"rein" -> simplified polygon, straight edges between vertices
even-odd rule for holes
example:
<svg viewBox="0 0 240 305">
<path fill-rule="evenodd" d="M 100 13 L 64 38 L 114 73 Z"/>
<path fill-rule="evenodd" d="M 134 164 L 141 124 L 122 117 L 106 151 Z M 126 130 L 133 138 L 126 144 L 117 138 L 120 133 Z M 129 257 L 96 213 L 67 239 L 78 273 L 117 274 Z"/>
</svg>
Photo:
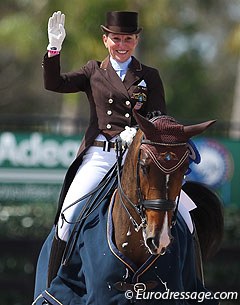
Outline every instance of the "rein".
<svg viewBox="0 0 240 305">
<path fill-rule="evenodd" d="M 157 210 L 169 211 L 174 210 L 173 217 L 172 215 L 171 227 L 175 226 L 177 219 L 177 215 L 179 206 L 180 198 L 180 192 L 177 197 L 177 202 L 170 200 L 163 199 L 151 200 L 143 201 L 143 206 L 146 208 Z M 188 157 L 189 153 L 187 150 L 181 159 L 176 166 L 169 171 L 162 167 L 154 155 L 151 152 L 150 156 L 152 160 L 160 170 L 167 174 L 170 172 L 176 171 L 183 163 L 186 159 Z M 173 143 L 170 144 L 161 142 L 154 142 L 147 139 L 142 138 L 141 143 L 141 145 L 144 144 L 156 146 L 175 147 L 184 146 L 188 143 L 185 142 Z M 139 148 L 138 159 L 138 170 L 139 172 L 140 156 L 140 150 Z M 139 173 L 137 176 L 138 181 L 138 185 L 140 185 L 140 180 Z M 140 190 L 140 186 L 139 187 L 139 192 Z"/>
<path fill-rule="evenodd" d="M 77 239 L 79 233 L 84 221 L 101 203 L 107 195 L 106 194 L 102 197 L 98 191 L 102 188 L 106 187 L 113 176 L 117 173 L 117 185 L 120 201 L 133 225 L 135 231 L 139 232 L 141 228 L 145 228 L 147 224 L 145 213 L 144 214 L 145 209 L 152 209 L 162 211 L 167 211 L 174 210 L 171 226 L 174 226 L 176 222 L 179 203 L 180 196 L 178 196 L 177 202 L 164 199 L 148 200 L 144 200 L 140 186 L 140 176 L 139 174 L 141 149 L 139 149 L 138 155 L 137 166 L 136 168 L 138 203 L 135 205 L 125 193 L 122 187 L 121 182 L 122 159 L 127 147 L 126 143 L 124 146 L 120 137 L 116 138 L 115 147 L 117 163 L 109 170 L 106 180 L 102 181 L 98 187 L 97 187 L 91 192 L 74 202 L 64 210 L 61 214 L 62 219 L 69 223 L 75 224 L 70 236 L 68 244 L 63 255 L 62 262 L 64 265 L 68 264 L 73 252 Z M 64 216 L 64 211 L 74 205 L 87 198 L 88 196 L 89 199 L 84 206 L 77 220 L 73 222 L 67 221 Z M 135 210 L 140 217 L 140 224 L 134 219 L 124 201 L 124 198 L 129 204 Z M 164 145 L 164 143 L 157 143 L 142 139 L 141 144 L 160 145 Z M 111 189 L 115 184 L 114 180 Z M 180 143 L 177 145 L 182 145 L 185 143 Z"/>
<path fill-rule="evenodd" d="M 146 226 L 146 219 L 140 205 L 135 205 L 129 198 L 125 193 L 122 187 L 121 180 L 121 167 L 123 154 L 125 153 L 127 147 L 122 145 L 122 142 L 120 138 L 116 138 L 116 148 L 117 168 L 117 172 L 118 190 L 120 201 L 125 210 L 129 217 L 129 218 L 133 225 L 135 231 L 137 232 L 142 228 Z M 140 225 L 137 222 L 132 216 L 129 210 L 125 204 L 123 198 L 134 208 L 134 209 L 140 217 L 141 221 Z"/>
<path fill-rule="evenodd" d="M 179 204 L 180 196 L 178 196 L 177 202 L 170 200 L 165 199 L 145 200 L 142 194 L 140 184 L 140 177 L 139 173 L 141 149 L 139 149 L 138 154 L 136 170 L 137 187 L 138 203 L 134 204 L 125 193 L 122 187 L 121 180 L 121 166 L 123 153 L 125 152 L 126 148 L 121 145 L 122 144 L 121 139 L 118 138 L 116 141 L 116 146 L 117 168 L 118 190 L 120 201 L 128 215 L 130 220 L 131 221 L 136 232 L 137 232 L 142 228 L 146 227 L 147 223 L 145 213 L 144 214 L 145 209 L 151 209 L 161 211 L 169 211 L 174 210 L 174 213 L 172 219 L 171 227 L 175 225 L 177 216 L 178 208 Z M 125 199 L 136 212 L 139 216 L 141 220 L 140 224 L 134 219 L 126 205 L 123 199 Z M 141 144 L 160 145 L 164 145 L 164 143 L 150 142 L 152 141 L 142 139 Z M 176 143 L 175 146 L 184 145 L 187 143 Z M 151 160 L 155 163 L 154 159 Z"/>
</svg>

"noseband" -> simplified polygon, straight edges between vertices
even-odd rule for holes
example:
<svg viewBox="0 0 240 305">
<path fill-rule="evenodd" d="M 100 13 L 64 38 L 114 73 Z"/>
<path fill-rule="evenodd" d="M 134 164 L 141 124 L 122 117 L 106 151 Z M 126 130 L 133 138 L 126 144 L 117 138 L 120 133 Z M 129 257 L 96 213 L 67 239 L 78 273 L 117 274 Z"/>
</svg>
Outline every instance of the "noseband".
<svg viewBox="0 0 240 305">
<path fill-rule="evenodd" d="M 170 211 L 175 209 L 176 205 L 175 201 L 168 200 L 164 199 L 156 199 L 154 200 L 144 200 L 141 202 L 142 206 L 146 209 L 150 209 L 162 211 Z"/>
<path fill-rule="evenodd" d="M 139 231 L 141 228 L 146 226 L 146 221 L 145 210 L 150 209 L 160 211 L 174 211 L 174 214 L 172 218 L 172 226 L 175 225 L 176 221 L 180 195 L 178 198 L 177 203 L 174 201 L 166 199 L 161 199 L 145 200 L 143 197 L 140 185 L 140 173 L 139 175 L 140 167 L 140 159 L 142 147 L 141 147 L 144 143 L 146 148 L 147 145 L 155 146 L 159 145 L 166 146 L 182 146 L 187 144 L 185 143 L 166 144 L 164 143 L 152 142 L 143 138 L 142 138 L 138 154 L 137 164 L 136 168 L 137 172 L 136 173 L 137 185 L 138 203 L 136 204 L 133 203 L 124 192 L 121 185 L 120 174 L 120 169 L 121 161 L 119 161 L 119 156 L 122 161 L 122 145 L 116 141 L 116 148 L 118 163 L 118 189 L 121 202 L 123 206 L 128 214 L 133 225 L 136 231 Z M 135 209 L 140 217 L 141 221 L 140 226 L 137 222 L 132 216 L 123 201 L 123 198 Z M 187 149 L 186 152 L 179 162 L 177 164 L 170 172 L 174 172 L 181 166 L 188 156 Z M 153 157 L 153 155 L 151 152 L 149 155 L 154 164 L 158 166 L 165 174 L 170 174 L 164 171 L 159 165 L 160 164 L 156 157 Z"/>
<path fill-rule="evenodd" d="M 177 170 L 184 162 L 188 156 L 188 150 L 186 149 L 179 161 L 177 154 L 172 152 L 168 152 L 162 153 L 163 157 L 161 156 L 167 164 L 172 159 L 177 159 L 179 162 L 174 162 L 173 166 L 168 168 L 161 163 L 158 159 L 157 154 L 152 151 L 150 147 L 156 147 L 160 146 L 165 147 L 181 147 L 186 146 L 186 142 L 180 143 L 173 143 L 171 144 L 155 142 L 142 138 L 140 147 L 138 155 L 137 174 L 137 184 L 139 196 L 142 200 L 140 200 L 144 208 L 148 209 L 152 209 L 162 211 L 170 211 L 175 209 L 177 204 L 174 201 L 166 199 L 147 200 L 143 200 L 141 193 L 140 186 L 140 180 L 139 169 L 141 150 L 145 150 L 149 155 L 153 163 L 166 175 L 171 173 Z"/>
</svg>

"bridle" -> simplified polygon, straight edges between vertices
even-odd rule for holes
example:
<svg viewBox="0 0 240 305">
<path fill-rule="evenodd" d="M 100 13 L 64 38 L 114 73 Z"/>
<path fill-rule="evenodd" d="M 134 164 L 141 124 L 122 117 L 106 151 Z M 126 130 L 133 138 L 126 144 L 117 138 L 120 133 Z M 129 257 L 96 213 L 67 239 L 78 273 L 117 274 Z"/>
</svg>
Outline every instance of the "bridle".
<svg viewBox="0 0 240 305">
<path fill-rule="evenodd" d="M 107 186 L 110 181 L 111 183 L 109 189 L 115 188 L 116 184 L 121 203 L 129 217 L 130 220 L 134 228 L 138 233 L 142 228 L 146 228 L 147 222 L 145 212 L 146 209 L 151 209 L 161 211 L 174 211 L 171 223 L 171 227 L 175 225 L 176 222 L 180 196 L 178 196 L 177 202 L 165 199 L 149 200 L 144 199 L 141 191 L 140 182 L 140 175 L 139 173 L 140 169 L 141 145 L 166 146 L 182 146 L 187 144 L 185 143 L 177 143 L 169 144 L 150 141 L 142 137 L 138 153 L 136 171 L 137 192 L 138 200 L 137 204 L 131 201 L 129 197 L 125 193 L 122 187 L 121 181 L 122 163 L 123 156 L 128 147 L 125 143 L 123 146 L 123 141 L 119 135 L 115 142 L 116 157 L 117 161 L 109 172 L 108 178 L 99 184 L 94 190 L 71 204 L 68 208 L 87 198 L 91 198 L 93 194 L 94 200 L 88 200 L 84 206 L 77 220 L 73 223 L 74 227 L 64 254 L 63 257 L 63 264 L 67 264 L 70 259 L 77 241 L 78 236 L 85 219 L 100 205 L 107 195 L 107 193 L 102 196 L 98 191 Z M 140 225 L 134 218 L 125 203 L 128 202 L 131 207 L 136 211 L 140 218 Z M 176 170 L 183 162 L 183 158 L 181 158 L 178 166 L 173 168 Z M 194 155 L 197 155 L 197 161 L 200 157 L 199 154 L 195 148 Z M 185 153 L 184 158 L 191 157 L 189 153 Z M 159 167 L 156 159 L 152 158 L 153 162 Z M 115 177 L 117 172 L 117 178 L 112 181 L 112 177 Z M 65 219 L 66 222 L 71 223 Z"/>
<path fill-rule="evenodd" d="M 187 144 L 185 143 L 180 143 L 168 144 L 156 142 L 153 142 L 144 138 L 143 135 L 141 142 L 138 153 L 137 160 L 136 172 L 137 194 L 138 200 L 137 204 L 132 202 L 128 196 L 125 193 L 122 187 L 121 180 L 121 166 L 122 158 L 123 154 L 126 149 L 122 144 L 119 138 L 116 141 L 115 149 L 116 149 L 117 160 L 118 168 L 117 166 L 118 186 L 118 192 L 120 200 L 122 205 L 126 211 L 133 225 L 134 229 L 138 232 L 141 228 L 145 228 L 147 224 L 145 210 L 150 209 L 160 211 L 173 211 L 173 214 L 171 223 L 171 227 L 175 225 L 177 217 L 178 208 L 179 204 L 180 194 L 178 194 L 177 198 L 177 202 L 172 200 L 164 199 L 158 199 L 148 200 L 144 199 L 141 189 L 140 182 L 140 173 L 141 149 L 142 144 L 157 146 L 157 145 L 166 146 L 182 146 Z M 132 208 L 136 211 L 139 216 L 141 221 L 140 224 L 134 219 L 125 203 L 124 204 L 124 199 L 129 203 Z M 189 155 L 187 148 L 186 149 L 186 154 L 180 160 L 172 172 L 176 171 L 183 163 Z M 151 160 L 161 169 L 157 160 L 150 155 Z"/>
</svg>

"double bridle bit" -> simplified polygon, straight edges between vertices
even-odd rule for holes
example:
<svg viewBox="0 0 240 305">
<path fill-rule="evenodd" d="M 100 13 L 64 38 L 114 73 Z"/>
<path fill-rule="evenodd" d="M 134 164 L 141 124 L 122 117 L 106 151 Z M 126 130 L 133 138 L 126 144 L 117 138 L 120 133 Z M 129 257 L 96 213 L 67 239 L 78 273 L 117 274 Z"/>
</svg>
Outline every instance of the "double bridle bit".
<svg viewBox="0 0 240 305">
<path fill-rule="evenodd" d="M 123 147 L 120 139 L 116 139 L 116 146 L 117 162 L 118 166 L 117 168 L 118 182 L 118 190 L 120 201 L 122 205 L 126 211 L 129 217 L 130 221 L 131 221 L 136 232 L 138 232 L 141 228 L 145 228 L 147 224 L 145 213 L 144 214 L 145 209 L 151 209 L 161 211 L 174 211 L 174 216 L 173 214 L 171 226 L 175 226 L 176 221 L 180 195 L 178 197 L 177 203 L 174 201 L 165 199 L 145 200 L 143 197 L 140 186 L 140 177 L 139 173 L 140 161 L 141 150 L 140 148 L 138 154 L 136 178 L 137 176 L 137 185 L 138 203 L 135 205 L 125 193 L 122 187 L 121 182 L 121 176 L 120 174 L 121 170 L 122 157 L 127 147 Z M 141 221 L 140 225 L 135 219 L 134 219 L 126 205 L 123 199 L 125 199 L 134 209 L 140 217 Z M 142 139 L 141 144 L 160 145 L 164 145 L 164 143 L 150 142 L 152 141 Z M 186 143 L 178 143 L 174 145 L 185 145 Z"/>
</svg>

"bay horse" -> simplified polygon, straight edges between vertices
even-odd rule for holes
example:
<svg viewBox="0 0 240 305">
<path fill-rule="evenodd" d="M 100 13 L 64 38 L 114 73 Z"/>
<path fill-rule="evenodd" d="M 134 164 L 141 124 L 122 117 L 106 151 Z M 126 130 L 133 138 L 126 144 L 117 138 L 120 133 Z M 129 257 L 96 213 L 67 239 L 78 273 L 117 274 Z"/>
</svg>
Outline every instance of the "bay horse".
<svg viewBox="0 0 240 305">
<path fill-rule="evenodd" d="M 140 130 L 134 140 L 133 144 L 129 150 L 129 155 L 125 162 L 122 175 L 122 179 L 119 183 L 118 191 L 113 208 L 113 219 L 116 244 L 119 250 L 134 261 L 139 265 L 143 264 L 150 254 L 158 255 L 164 253 L 171 240 L 171 227 L 177 212 L 177 198 L 179 198 L 185 173 L 187 172 L 189 165 L 189 149 L 188 140 L 193 136 L 200 134 L 216 121 L 209 121 L 201 124 L 189 126 L 184 126 L 176 122 L 173 118 L 166 116 L 162 116 L 156 119 L 152 122 L 139 115 L 135 111 L 135 116 L 140 128 Z M 200 217 L 198 209 L 192 213 L 200 230 L 201 241 L 204 258 L 208 258 L 212 256 L 217 249 L 222 237 L 223 222 L 221 204 L 218 197 L 205 186 L 191 182 L 188 182 L 183 189 L 190 193 L 190 197 L 195 201 L 202 210 L 204 205 L 204 209 L 208 211 L 207 220 Z M 142 230 L 133 230 L 133 234 L 127 234 L 128 228 L 131 228 L 131 219 L 126 212 L 126 204 L 133 219 L 142 224 Z M 206 231 L 206 225 L 211 216 L 216 225 L 217 229 Z M 208 204 L 210 198 L 212 203 Z M 205 243 L 208 238 L 208 245 Z M 201 232 L 205 232 L 204 237 Z M 198 197 L 202 197 L 199 201 Z M 139 249 L 136 253 L 135 249 Z"/>
<path fill-rule="evenodd" d="M 117 186 L 114 194 L 112 188 L 105 190 L 105 201 L 101 200 L 101 204 L 93 205 L 76 225 L 65 251 L 61 265 L 56 276 L 48 287 L 44 291 L 36 289 L 36 293 L 40 292 L 40 296 L 35 300 L 33 304 L 42 304 L 42 297 L 49 305 L 92 304 L 110 305 L 141 304 L 159 304 L 159 299 L 143 297 L 141 293 L 188 292 L 198 292 L 207 291 L 198 271 L 199 248 L 195 247 L 196 230 L 192 235 L 178 210 L 180 195 L 185 174 L 189 166 L 190 149 L 188 144 L 191 137 L 200 134 L 215 122 L 209 121 L 196 125 L 183 126 L 170 116 L 159 116 L 149 121 L 134 111 L 134 115 L 139 128 L 128 150 L 122 171 L 120 167 L 122 156 L 123 139 L 118 140 L 116 147 L 118 159 L 116 165 L 116 172 L 113 176 L 113 180 Z M 206 249 L 202 247 L 201 251 L 207 251 L 213 244 L 217 246 L 221 239 L 222 225 L 221 203 L 217 197 L 211 196 L 215 201 L 215 211 L 211 213 L 215 217 L 210 225 L 207 219 L 202 219 L 199 223 L 205 222 L 205 231 L 212 225 L 212 232 L 216 230 L 219 234 L 212 234 Z M 198 304 L 199 300 L 191 300 L 189 303 L 183 298 L 177 300 L 171 299 L 168 304 Z M 218 304 L 217 300 L 205 301 L 203 304 Z M 46 255 L 51 239 L 44 245 Z M 38 263 L 38 271 L 43 266 L 42 259 Z M 204 204 L 209 203 L 205 194 Z M 45 254 L 45 266 L 47 258 Z M 192 197 L 196 196 L 194 191 Z"/>
</svg>

